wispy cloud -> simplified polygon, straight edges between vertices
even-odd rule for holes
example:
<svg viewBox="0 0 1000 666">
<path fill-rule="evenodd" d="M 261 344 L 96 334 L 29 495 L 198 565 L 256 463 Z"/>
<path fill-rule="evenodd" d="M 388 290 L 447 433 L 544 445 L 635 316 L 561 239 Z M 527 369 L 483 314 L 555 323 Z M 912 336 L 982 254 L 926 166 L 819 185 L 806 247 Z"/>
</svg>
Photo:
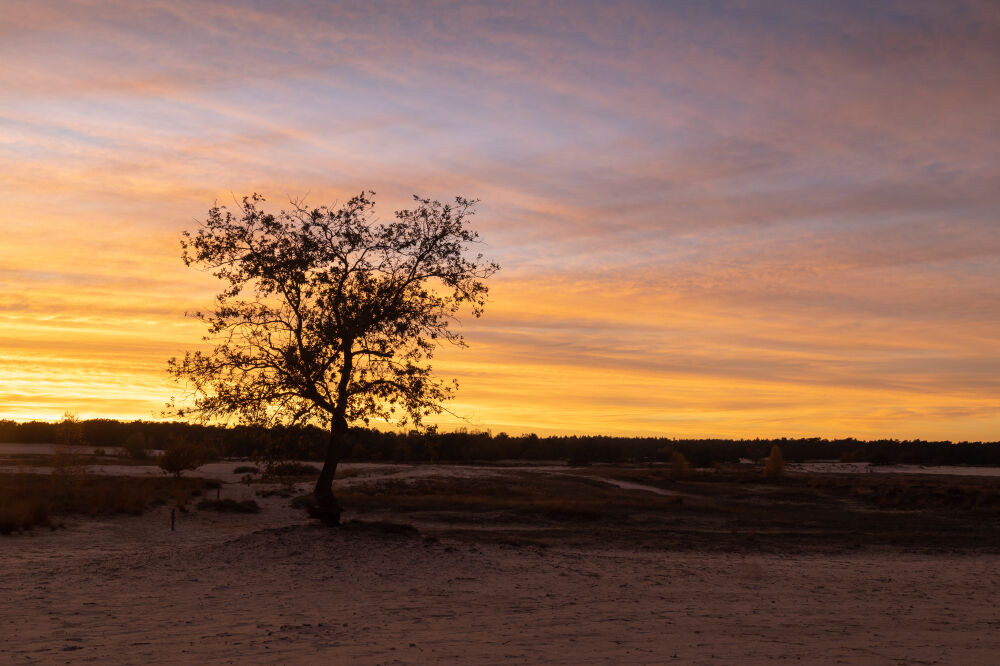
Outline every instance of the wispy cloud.
<svg viewBox="0 0 1000 666">
<path fill-rule="evenodd" d="M 482 198 L 478 222 L 491 254 L 504 265 L 487 318 L 467 324 L 472 349 L 442 355 L 440 369 L 460 377 L 463 387 L 455 409 L 494 429 L 683 434 L 848 434 L 993 438 L 999 425 L 1000 307 L 1000 115 L 1000 13 L 991 2 L 675 2 L 428 2 L 424 3 L 8 2 L 0 35 L 0 415 L 59 417 L 66 408 L 90 414 L 148 417 L 168 396 L 161 361 L 199 338 L 182 313 L 210 304 L 213 281 L 180 265 L 176 238 L 213 204 L 252 191 L 322 203 L 375 187 L 383 217 L 416 192 L 442 198 L 458 194 Z"/>
</svg>

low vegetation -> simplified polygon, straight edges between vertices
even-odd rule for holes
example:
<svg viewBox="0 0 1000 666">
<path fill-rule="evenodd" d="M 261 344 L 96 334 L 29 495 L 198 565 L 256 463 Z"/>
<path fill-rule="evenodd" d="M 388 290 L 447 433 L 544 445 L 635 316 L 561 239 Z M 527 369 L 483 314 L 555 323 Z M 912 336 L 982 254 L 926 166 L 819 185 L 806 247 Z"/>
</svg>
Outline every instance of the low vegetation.
<svg viewBox="0 0 1000 666">
<path fill-rule="evenodd" d="M 189 441 L 182 440 L 171 443 L 168 447 L 157 459 L 157 464 L 165 473 L 173 475 L 179 479 L 184 471 L 194 470 L 211 460 L 211 456 L 204 447 Z"/>
<path fill-rule="evenodd" d="M 272 479 L 284 477 L 306 477 L 318 475 L 321 471 L 317 466 L 305 463 L 294 461 L 283 461 L 269 463 L 264 466 L 263 475 L 266 478 Z"/>
<path fill-rule="evenodd" d="M 395 512 L 431 511 L 511 512 L 515 514 L 586 519 L 621 514 L 637 509 L 664 510 L 678 505 L 679 497 L 664 495 L 655 495 L 639 490 L 621 490 L 607 483 L 583 476 L 544 476 L 532 473 L 514 473 L 493 478 L 424 478 L 405 480 L 390 479 L 352 486 L 341 491 L 346 503 L 353 508 L 366 509 L 392 508 Z"/>
<path fill-rule="evenodd" d="M 367 519 L 404 520 L 429 536 L 520 545 L 683 550 L 707 549 L 745 552 L 842 551 L 868 547 L 895 547 L 955 551 L 1000 552 L 1000 493 L 993 478 L 928 475 L 784 473 L 779 484 L 763 475 L 761 465 L 730 465 L 708 470 L 691 469 L 679 477 L 673 465 L 593 465 L 553 475 L 506 467 L 493 468 L 488 475 L 465 478 L 452 476 L 380 479 L 343 488 L 343 501 Z M 296 504 L 309 509 L 308 495 L 296 499 Z"/>
<path fill-rule="evenodd" d="M 200 493 L 206 488 L 218 483 L 201 479 L 178 479 L 147 477 L 122 477 L 89 475 L 78 473 L 71 469 L 65 473 L 56 472 L 50 475 L 13 473 L 0 473 L 0 535 L 24 531 L 36 526 L 56 527 L 54 520 L 57 516 L 72 514 L 91 515 L 124 513 L 138 515 L 151 506 L 177 500 L 185 500 Z"/>
</svg>

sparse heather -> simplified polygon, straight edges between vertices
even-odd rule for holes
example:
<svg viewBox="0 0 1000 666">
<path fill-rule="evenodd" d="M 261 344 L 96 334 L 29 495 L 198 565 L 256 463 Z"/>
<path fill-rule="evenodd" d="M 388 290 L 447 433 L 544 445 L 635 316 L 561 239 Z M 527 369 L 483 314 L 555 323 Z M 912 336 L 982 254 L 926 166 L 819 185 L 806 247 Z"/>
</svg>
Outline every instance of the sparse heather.
<svg viewBox="0 0 1000 666">
<path fill-rule="evenodd" d="M 55 527 L 55 517 L 72 514 L 94 515 L 123 513 L 137 515 L 154 505 L 174 501 L 180 502 L 201 493 L 203 489 L 217 483 L 203 479 L 182 479 L 151 477 L 123 477 L 77 474 L 40 474 L 0 473 L 0 534 L 22 532 L 36 526 Z"/>
</svg>

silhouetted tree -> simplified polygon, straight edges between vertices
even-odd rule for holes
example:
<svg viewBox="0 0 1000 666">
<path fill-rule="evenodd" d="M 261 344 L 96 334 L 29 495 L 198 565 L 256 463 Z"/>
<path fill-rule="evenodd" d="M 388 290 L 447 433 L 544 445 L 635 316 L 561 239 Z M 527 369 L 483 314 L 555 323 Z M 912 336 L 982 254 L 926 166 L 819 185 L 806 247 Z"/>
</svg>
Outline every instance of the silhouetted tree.
<svg viewBox="0 0 1000 666">
<path fill-rule="evenodd" d="M 176 478 L 180 478 L 183 471 L 196 469 L 206 462 L 208 457 L 203 449 L 192 442 L 182 441 L 176 441 L 171 443 L 157 459 L 157 463 L 164 473 L 173 474 Z"/>
<path fill-rule="evenodd" d="M 479 236 L 467 226 L 476 201 L 458 197 L 452 206 L 414 196 L 414 209 L 397 211 L 391 222 L 373 220 L 374 192 L 358 194 L 341 207 L 307 209 L 300 204 L 274 215 L 263 211 L 261 195 L 244 196 L 238 212 L 215 206 L 199 229 L 182 237 L 184 263 L 205 268 L 225 283 L 212 312 L 194 314 L 209 326 L 206 340 L 216 344 L 211 353 L 194 352 L 168 362 L 171 375 L 191 388 L 190 402 L 176 410 L 179 415 L 211 420 L 234 417 L 244 423 L 269 425 L 320 422 L 330 433 L 323 468 L 316 484 L 314 516 L 335 524 L 341 512 L 331 486 L 339 460 L 348 453 L 345 441 L 350 423 L 367 425 L 374 419 L 419 425 L 426 416 L 441 412 L 441 402 L 451 397 L 455 386 L 434 378 L 429 362 L 436 347 L 443 342 L 465 345 L 461 336 L 451 329 L 462 306 L 468 304 L 474 316 L 481 316 L 488 292 L 485 280 L 500 268 L 470 251 Z"/>
<path fill-rule="evenodd" d="M 60 444 L 74 445 L 83 443 L 83 427 L 81 422 L 74 412 L 66 411 L 62 420 L 57 427 L 57 439 Z"/>
</svg>

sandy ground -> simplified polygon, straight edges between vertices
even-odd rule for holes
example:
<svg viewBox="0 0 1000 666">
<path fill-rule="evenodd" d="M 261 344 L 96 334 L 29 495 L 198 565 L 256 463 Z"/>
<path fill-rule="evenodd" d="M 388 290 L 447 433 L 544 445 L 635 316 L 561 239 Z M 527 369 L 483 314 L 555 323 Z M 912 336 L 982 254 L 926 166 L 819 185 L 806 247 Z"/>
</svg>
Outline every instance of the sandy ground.
<svg viewBox="0 0 1000 666">
<path fill-rule="evenodd" d="M 225 515 L 196 511 L 178 514 L 177 531 L 169 531 L 169 509 L 162 507 L 139 517 L 67 521 L 66 529 L 0 539 L 0 663 L 354 663 L 367 664 L 472 663 L 755 664 L 791 662 L 811 664 L 1000 664 L 1000 562 L 995 555 L 946 555 L 874 550 L 832 555 L 629 551 L 606 547 L 582 550 L 475 544 L 388 534 L 369 529 L 328 529 L 310 525 L 281 498 L 270 497 L 260 515 Z M 252 491 L 235 483 L 224 488 L 224 496 L 241 499 Z"/>
</svg>

